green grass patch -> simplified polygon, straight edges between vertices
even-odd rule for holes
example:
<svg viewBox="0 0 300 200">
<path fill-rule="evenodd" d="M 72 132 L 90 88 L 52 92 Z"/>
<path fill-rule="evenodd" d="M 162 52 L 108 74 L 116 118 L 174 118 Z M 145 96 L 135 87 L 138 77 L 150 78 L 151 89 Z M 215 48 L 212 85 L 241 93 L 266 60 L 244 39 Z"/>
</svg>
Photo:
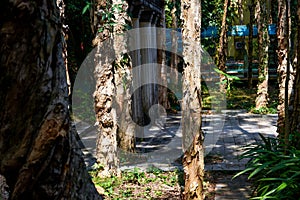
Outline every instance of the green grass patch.
<svg viewBox="0 0 300 200">
<path fill-rule="evenodd" d="M 247 88 L 242 85 L 235 85 L 231 87 L 230 94 L 226 93 L 226 99 L 224 100 L 220 99 L 220 94 L 219 87 L 217 86 L 213 88 L 208 89 L 205 85 L 202 85 L 202 109 L 205 110 L 218 109 L 218 105 L 222 101 L 226 101 L 226 109 L 244 109 L 251 113 L 260 114 L 273 114 L 277 113 L 278 97 L 278 90 L 270 86 L 269 93 L 269 99 L 268 106 L 264 108 L 259 109 L 255 109 L 256 89 L 251 89 Z"/>
<path fill-rule="evenodd" d="M 181 192 L 181 188 L 184 184 L 183 177 L 183 172 L 179 170 L 165 172 L 157 168 L 150 168 L 145 171 L 138 168 L 134 168 L 133 170 L 127 170 L 123 171 L 121 177 L 113 176 L 106 178 L 102 178 L 97 176 L 99 171 L 95 170 L 90 172 L 93 181 L 100 192 L 108 199 L 146 199 L 169 198 L 180 198 Z"/>
</svg>

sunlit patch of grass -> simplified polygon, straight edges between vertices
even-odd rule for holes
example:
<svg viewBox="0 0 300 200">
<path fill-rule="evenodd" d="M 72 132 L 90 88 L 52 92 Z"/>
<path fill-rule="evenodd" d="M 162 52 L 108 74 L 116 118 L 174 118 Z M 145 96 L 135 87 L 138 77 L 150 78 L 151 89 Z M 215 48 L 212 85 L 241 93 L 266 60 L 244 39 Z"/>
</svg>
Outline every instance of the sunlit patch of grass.
<svg viewBox="0 0 300 200">
<path fill-rule="evenodd" d="M 181 188 L 184 184 L 183 179 L 183 172 L 179 170 L 165 172 L 157 168 L 150 168 L 145 171 L 138 168 L 134 168 L 133 170 L 127 170 L 123 171 L 121 177 L 113 176 L 106 178 L 97 177 L 98 171 L 94 170 L 90 172 L 92 179 L 95 184 L 98 191 L 108 199 L 146 199 L 161 198 L 180 197 L 181 193 Z"/>
<path fill-rule="evenodd" d="M 255 109 L 256 90 L 254 89 L 249 89 L 244 87 L 238 86 L 240 87 L 232 87 L 231 92 L 230 90 L 230 95 L 226 95 L 226 109 L 244 109 L 248 111 L 249 112 L 251 112 L 259 114 L 272 114 L 277 112 L 278 98 L 278 91 L 272 87 L 269 91 L 269 104 L 267 108 L 259 109 L 261 110 L 255 110 L 254 107 Z M 202 109 L 206 110 L 215 109 L 220 101 L 221 101 L 218 95 L 219 89 L 220 88 L 214 88 L 210 91 L 206 88 L 205 87 L 202 91 Z"/>
</svg>

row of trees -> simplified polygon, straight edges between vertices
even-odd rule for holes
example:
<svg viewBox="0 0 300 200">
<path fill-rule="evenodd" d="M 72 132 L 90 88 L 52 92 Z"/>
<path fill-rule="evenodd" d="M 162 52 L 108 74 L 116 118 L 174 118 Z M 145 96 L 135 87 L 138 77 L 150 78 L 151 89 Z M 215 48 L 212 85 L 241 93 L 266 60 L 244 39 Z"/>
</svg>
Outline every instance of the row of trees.
<svg viewBox="0 0 300 200">
<path fill-rule="evenodd" d="M 10 199 L 101 199 L 89 177 L 77 139 L 77 134 L 70 118 L 68 90 L 65 62 L 66 48 L 63 36 L 64 11 L 65 5 L 61 0 L 53 0 L 33 2 L 11 1 L 5 0 L 0 3 L 0 10 L 2 14 L 0 18 L 0 52 L 1 57 L 0 74 L 0 124 L 0 174 L 4 175 L 10 190 Z M 282 138 L 288 139 L 291 133 L 296 136 L 295 143 L 299 148 L 300 117 L 300 69 L 299 65 L 300 47 L 297 42 L 300 38 L 300 1 L 292 1 L 278 0 L 278 24 L 277 28 L 278 48 L 278 70 L 280 93 L 278 129 Z M 200 75 L 196 68 L 200 63 L 200 54 L 189 46 L 184 46 L 183 54 L 184 58 L 184 81 L 183 86 L 184 92 L 182 109 L 188 113 L 183 113 L 183 118 L 193 116 L 193 120 L 185 120 L 191 122 L 183 124 L 183 132 L 194 132 L 193 144 L 185 153 L 183 160 L 185 175 L 185 199 L 203 199 L 203 179 L 204 173 L 203 144 L 204 136 L 200 128 L 192 123 L 201 124 L 201 95 Z M 107 65 L 103 62 L 97 81 L 95 96 L 95 105 L 96 117 L 101 131 L 97 153 L 101 162 L 110 173 L 118 173 L 118 161 L 116 156 L 118 124 L 114 121 L 116 113 L 111 109 L 111 103 L 116 93 L 116 89 L 121 80 L 116 74 L 122 74 L 114 70 L 113 65 Z M 99 13 L 107 9 L 107 5 L 122 4 L 126 7 L 128 2 L 119 0 L 108 1 L 102 0 L 94 0 L 92 14 L 94 43 L 99 49 L 104 40 L 123 30 L 124 20 L 129 20 L 125 13 L 120 13 L 115 18 L 119 23 L 113 28 L 105 26 L 103 19 Z M 178 1 L 173 0 L 174 5 L 180 5 L 182 35 L 183 42 L 192 37 L 199 47 L 201 43 L 201 0 L 184 0 Z M 266 31 L 269 15 L 265 11 L 266 2 L 258 0 L 253 2 L 257 8 L 259 27 L 260 71 L 264 78 L 259 79 L 257 103 L 265 101 L 267 92 L 267 63 L 266 55 L 268 42 Z M 224 33 L 220 38 L 219 59 L 224 57 Z M 297 25 L 297 33 L 292 41 L 290 35 L 292 22 Z M 290 12 L 291 4 L 297 5 L 297 17 L 291 17 Z M 222 3 L 226 11 L 231 2 L 226 0 Z M 222 24 L 225 24 L 227 15 L 225 11 Z M 128 110 L 128 105 L 125 101 L 122 108 Z M 180 20 L 173 20 L 174 25 Z M 112 142 L 107 147 L 107 141 Z M 292 57 L 290 49 L 294 52 Z M 290 44 L 295 44 L 292 49 Z M 123 99 L 129 99 L 125 95 Z M 103 153 L 104 148 L 107 152 Z"/>
<path fill-rule="evenodd" d="M 10 199 L 101 199 L 92 182 L 86 169 L 75 128 L 70 117 L 69 92 L 69 87 L 67 83 L 66 58 L 66 44 L 64 40 L 64 12 L 65 5 L 63 1 L 50 0 L 41 2 L 2 1 L 0 5 L 2 14 L 0 19 L 1 23 L 1 89 L 1 139 L 0 150 L 1 154 L 0 167 L 0 172 L 6 179 L 10 192 Z M 119 173 L 116 153 L 117 143 L 117 131 L 120 127 L 115 120 L 117 112 L 122 113 L 111 108 L 115 96 L 120 94 L 116 89 L 122 77 L 117 77 L 118 72 L 111 63 L 97 63 L 96 72 L 98 69 L 95 96 L 95 112 L 100 131 L 97 150 L 98 161 L 102 163 L 109 174 Z M 103 17 L 109 10 L 110 6 L 123 4 L 125 8 L 128 3 L 120 0 L 110 1 L 97 0 L 92 3 L 92 28 L 95 38 L 92 43 L 100 50 L 103 40 L 123 31 L 124 20 L 126 16 L 121 13 L 114 13 L 113 21 L 120 22 L 108 27 L 106 23 L 109 17 Z M 189 185 L 186 190 L 186 199 L 201 196 L 203 177 L 203 156 L 199 150 L 203 139 L 202 131 L 197 128 L 195 145 L 185 157 L 186 173 L 186 181 Z M 187 95 L 185 107 L 195 109 L 198 114 L 195 118 L 195 123 L 200 120 L 200 73 L 196 78 L 190 77 L 199 61 L 197 58 L 194 62 L 186 63 L 186 79 L 192 82 L 186 82 Z M 194 37 L 200 46 L 200 2 L 196 1 L 182 2 L 183 15 L 185 27 L 195 26 L 193 30 L 185 29 L 188 34 L 183 37 Z M 187 124 L 186 128 L 189 132 L 194 128 L 193 124 Z M 101 51 L 95 56 L 101 61 Z M 190 96 L 194 96 L 195 102 L 190 102 Z M 124 110 L 129 108 L 122 102 Z M 184 55 L 188 56 L 188 49 Z M 191 12 L 196 16 L 190 16 Z M 81 43 L 81 51 L 84 48 Z"/>
<path fill-rule="evenodd" d="M 252 71 L 253 49 L 253 25 L 257 25 L 258 32 L 257 39 L 258 71 L 258 78 L 256 104 L 256 109 L 267 108 L 269 99 L 268 90 L 269 76 L 268 71 L 272 61 L 269 55 L 271 43 L 271 39 L 268 33 L 268 24 L 276 24 L 277 30 L 275 42 L 277 42 L 276 48 L 277 56 L 275 63 L 277 66 L 279 90 L 278 115 L 278 132 L 283 139 L 287 142 L 290 134 L 294 134 L 299 131 L 294 121 L 297 114 L 297 105 L 299 105 L 297 101 L 297 72 L 298 60 L 297 56 L 299 51 L 298 38 L 298 26 L 299 2 L 294 0 L 263 1 L 257 0 L 250 0 L 246 2 L 238 1 L 223 1 L 223 10 L 215 22 L 212 18 L 208 23 L 205 19 L 202 19 L 205 25 L 217 24 L 221 28 L 218 39 L 219 41 L 216 56 L 216 62 L 218 67 L 221 71 L 226 72 L 225 68 L 226 54 L 228 49 L 226 32 L 228 31 L 228 27 L 233 22 L 235 18 L 239 19 L 241 25 L 243 22 L 243 13 L 248 10 L 250 17 L 248 26 L 249 32 L 246 55 L 248 59 L 244 61 L 245 67 L 248 68 L 248 86 L 252 89 Z M 214 4 L 214 10 L 220 10 L 221 2 L 216 0 L 218 4 Z M 225 77 L 221 75 L 221 83 Z M 225 90 L 221 86 L 221 90 Z"/>
</svg>

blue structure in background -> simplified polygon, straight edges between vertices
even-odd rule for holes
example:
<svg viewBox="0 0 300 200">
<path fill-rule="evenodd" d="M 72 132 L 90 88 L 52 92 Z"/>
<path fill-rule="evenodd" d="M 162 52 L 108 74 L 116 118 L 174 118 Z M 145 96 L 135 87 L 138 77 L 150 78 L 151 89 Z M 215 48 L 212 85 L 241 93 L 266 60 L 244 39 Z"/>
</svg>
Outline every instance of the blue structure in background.
<svg viewBox="0 0 300 200">
<path fill-rule="evenodd" d="M 228 36 L 249 36 L 249 29 L 247 25 L 237 25 L 229 27 L 229 31 L 227 33 Z M 203 29 L 201 33 L 201 37 L 205 38 L 206 37 L 217 37 L 218 35 L 218 28 L 215 26 L 210 26 L 205 29 Z M 268 24 L 268 29 L 269 35 L 276 35 L 276 24 L 270 24 L 269 26 Z M 253 36 L 257 36 L 258 32 L 257 26 L 255 24 L 253 27 Z"/>
<path fill-rule="evenodd" d="M 206 37 L 217 37 L 218 35 L 218 28 L 215 26 L 210 26 L 206 28 L 207 29 L 202 30 L 201 35 L 201 37 L 205 38 Z"/>
</svg>

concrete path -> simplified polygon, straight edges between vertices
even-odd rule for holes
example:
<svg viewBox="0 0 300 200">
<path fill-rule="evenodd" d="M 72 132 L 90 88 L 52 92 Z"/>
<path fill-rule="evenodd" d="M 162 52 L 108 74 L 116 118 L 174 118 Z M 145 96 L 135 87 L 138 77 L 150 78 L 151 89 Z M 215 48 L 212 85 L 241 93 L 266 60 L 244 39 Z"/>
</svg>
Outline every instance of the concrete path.
<svg viewBox="0 0 300 200">
<path fill-rule="evenodd" d="M 247 160 L 239 160 L 238 157 L 243 151 L 245 145 L 261 141 L 259 134 L 260 133 L 266 136 L 276 137 L 276 129 L 277 115 L 262 115 L 250 114 L 243 110 L 227 110 L 219 114 L 203 115 L 202 122 L 202 129 L 205 134 L 205 139 L 204 143 L 206 148 L 205 154 L 208 161 L 205 165 L 205 170 L 212 171 L 229 171 L 233 172 L 243 170 Z M 182 153 L 182 134 L 180 124 L 181 120 L 180 115 L 168 115 L 163 124 L 156 124 L 151 126 L 145 127 L 144 136 L 137 144 L 138 154 L 128 154 L 124 152 L 120 154 L 121 165 L 121 169 L 126 169 L 136 167 L 145 168 L 154 166 L 166 170 L 171 170 L 175 168 L 181 167 L 180 159 L 178 159 Z M 244 176 L 232 181 L 229 175 L 217 180 L 216 189 L 216 200 L 237 199 L 248 199 L 250 189 Z M 86 156 L 86 162 L 88 166 L 92 165 L 95 161 L 94 157 L 96 142 L 96 129 L 92 126 L 81 122 L 76 124 L 77 129 L 85 147 L 84 152 Z"/>
<path fill-rule="evenodd" d="M 232 180 L 232 177 L 239 171 L 245 169 L 246 159 L 240 160 L 238 158 L 243 152 L 243 146 L 261 141 L 259 134 L 260 133 L 265 136 L 273 137 L 277 136 L 276 130 L 277 114 L 273 115 L 263 115 L 249 114 L 242 110 L 236 111 L 233 110 L 225 112 L 225 122 L 217 142 L 205 158 L 210 162 L 205 164 L 205 169 L 209 171 L 219 171 L 221 172 L 216 181 L 215 194 L 215 200 L 244 200 L 249 199 L 251 192 L 250 184 L 247 179 L 247 175 L 244 175 Z M 203 118 L 203 129 L 208 135 L 210 126 L 206 125 L 214 118 L 219 116 L 217 115 L 205 115 Z"/>
<path fill-rule="evenodd" d="M 216 143 L 212 145 L 214 146 L 207 155 L 210 156 L 215 157 L 223 161 L 211 164 L 206 164 L 206 170 L 243 170 L 248 160 L 239 160 L 238 158 L 242 153 L 245 145 L 256 143 L 261 141 L 259 134 L 260 133 L 265 136 L 276 137 L 276 130 L 277 114 L 264 115 L 250 114 L 243 110 L 228 110 L 222 115 L 225 115 L 225 121 L 223 127 L 222 127 Z M 220 116 L 218 115 L 203 115 L 203 129 L 208 137 L 210 133 L 209 128 L 210 128 L 209 123 L 215 118 Z"/>
</svg>

